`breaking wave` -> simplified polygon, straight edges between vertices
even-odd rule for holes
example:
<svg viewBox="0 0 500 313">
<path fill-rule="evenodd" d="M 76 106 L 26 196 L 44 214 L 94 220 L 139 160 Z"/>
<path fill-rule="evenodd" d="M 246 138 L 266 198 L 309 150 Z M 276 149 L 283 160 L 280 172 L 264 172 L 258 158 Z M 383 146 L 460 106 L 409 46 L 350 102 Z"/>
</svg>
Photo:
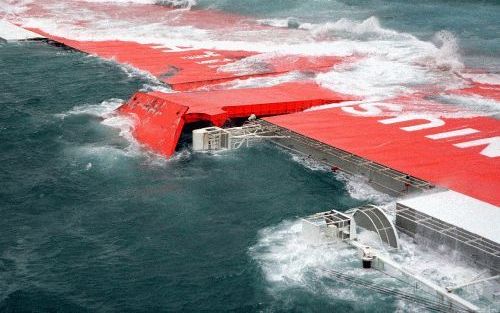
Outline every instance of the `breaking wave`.
<svg viewBox="0 0 500 313">
<path fill-rule="evenodd" d="M 161 5 L 173 8 L 180 9 L 188 9 L 188 11 L 192 7 L 196 5 L 196 0 L 156 0 L 153 4 Z"/>
<path fill-rule="evenodd" d="M 138 4 L 155 4 L 156 1 L 154 0 L 84 0 L 85 2 L 98 3 L 117 3 L 126 5 L 127 4 L 137 3 Z"/>
<path fill-rule="evenodd" d="M 336 179 L 343 182 L 347 191 L 351 197 L 357 200 L 366 201 L 379 205 L 386 204 L 393 202 L 394 198 L 384 193 L 378 191 L 371 187 L 367 179 L 358 175 L 350 175 L 340 172 L 335 174 Z M 283 150 L 290 155 L 292 160 L 313 171 L 331 172 L 331 169 L 326 165 L 310 157 Z"/>
<path fill-rule="evenodd" d="M 375 204 L 385 204 L 395 200 L 394 198 L 384 193 L 378 191 L 369 185 L 367 178 L 357 175 L 348 175 L 340 172 L 336 174 L 336 178 L 341 181 L 345 182 L 346 189 L 351 197 L 358 200 L 368 201 Z"/>
<path fill-rule="evenodd" d="M 196 5 L 196 0 L 83 0 L 87 2 L 102 3 L 116 3 L 125 5 L 133 3 L 136 4 L 152 4 L 165 6 L 170 8 L 181 9 L 189 9 Z"/>
<path fill-rule="evenodd" d="M 116 110 L 123 104 L 124 100 L 115 98 L 106 100 L 98 104 L 88 104 L 77 106 L 65 113 L 57 115 L 63 119 L 71 116 L 86 115 L 96 117 L 101 120 L 101 124 L 119 130 L 119 135 L 125 139 L 126 139 L 129 144 L 125 149 L 119 152 L 131 156 L 137 156 L 140 144 L 133 137 L 132 132 L 134 125 L 134 121 L 132 118 L 117 114 Z M 110 149 L 115 150 L 121 150 L 117 148 L 109 146 L 101 146 L 92 145 L 81 148 L 91 154 L 95 153 L 100 154 L 99 152 Z"/>
<path fill-rule="evenodd" d="M 361 289 L 333 281 L 323 269 L 334 269 L 366 279 L 380 281 L 387 279 L 377 272 L 359 271 L 359 261 L 356 251 L 342 244 L 320 245 L 309 245 L 301 236 L 302 226 L 300 221 L 285 221 L 280 224 L 263 229 L 259 233 L 259 238 L 257 243 L 249 249 L 250 256 L 257 262 L 268 285 L 269 292 L 276 298 L 284 298 L 289 301 L 294 301 L 288 298 L 289 291 L 298 289 L 307 294 L 328 299 L 334 303 L 339 300 L 347 301 L 354 304 L 359 312 L 368 307 L 376 307 L 380 302 L 376 295 L 367 293 Z"/>
<path fill-rule="evenodd" d="M 57 114 L 58 117 L 64 119 L 72 116 L 85 115 L 92 116 L 100 119 L 100 124 L 118 130 L 119 136 L 126 140 L 128 144 L 124 147 L 107 144 L 103 145 L 99 143 L 89 144 L 76 148 L 75 154 L 86 156 L 96 156 L 100 158 L 104 158 L 106 162 L 111 163 L 118 161 L 120 157 L 144 158 L 148 165 L 164 167 L 173 162 L 189 159 L 191 155 L 191 151 L 187 149 L 183 149 L 175 153 L 171 158 L 167 159 L 164 156 L 156 154 L 148 149 L 143 147 L 134 137 L 132 133 L 136 121 L 131 116 L 119 115 L 116 111 L 125 101 L 121 99 L 113 98 L 104 101 L 98 104 L 87 104 L 75 107 L 67 112 L 61 114 Z M 145 88 L 157 89 L 157 86 L 150 86 L 146 85 Z M 85 166 L 89 169 L 93 167 L 91 162 Z"/>
<path fill-rule="evenodd" d="M 411 291 L 411 287 L 378 271 L 365 271 L 360 268 L 360 261 L 356 251 L 343 243 L 335 243 L 319 245 L 308 244 L 301 235 L 302 229 L 301 221 L 285 221 L 277 225 L 265 228 L 260 231 L 258 242 L 249 249 L 249 254 L 258 264 L 266 281 L 269 285 L 269 290 L 275 297 L 286 296 L 286 291 L 298 288 L 318 296 L 323 295 L 332 299 L 354 301 L 362 311 L 369 307 L 380 304 L 381 295 L 370 293 L 365 290 L 340 283 L 329 284 L 331 278 L 327 271 L 322 270 L 331 268 L 353 276 L 378 282 L 389 287 L 395 287 Z M 424 245 L 415 245 L 410 237 L 402 235 L 400 239 L 401 251 L 394 255 L 395 260 L 412 272 L 422 275 L 427 278 L 444 287 L 469 281 L 481 274 L 482 270 L 469 265 L 462 261 L 459 256 L 448 250 L 435 251 Z M 485 299 L 483 295 L 486 291 L 490 292 L 499 288 L 498 283 L 491 282 L 486 284 L 479 284 L 465 290 L 463 294 L 469 301 L 479 302 L 486 306 L 492 305 L 491 299 Z M 398 310 L 407 311 L 419 311 L 419 308 L 403 302 L 396 302 Z M 368 238 L 370 234 L 362 233 L 360 238 Z"/>
<path fill-rule="evenodd" d="M 422 40 L 414 35 L 384 27 L 378 18 L 374 16 L 360 21 L 343 17 L 335 21 L 315 24 L 311 23 L 301 23 L 292 18 L 256 20 L 241 18 L 238 23 L 226 23 L 217 12 L 209 11 L 203 19 L 195 12 L 183 12 L 156 10 L 151 16 L 143 14 L 148 7 L 133 8 L 137 11 L 137 19 L 118 10 L 113 14 L 108 13 L 109 9 L 95 13 L 81 5 L 70 3 L 63 4 L 50 0 L 45 4 L 50 13 L 43 17 L 29 16 L 18 13 L 15 20 L 27 26 L 43 29 L 53 34 L 68 37 L 77 37 L 83 40 L 125 40 L 158 45 L 158 49 L 189 46 L 202 49 L 245 50 L 259 52 L 263 55 L 249 57 L 237 62 L 223 66 L 219 70 L 242 73 L 255 73 L 266 69 L 266 59 L 283 53 L 290 54 L 318 56 L 355 56 L 355 59 L 336 66 L 329 71 L 318 75 L 315 79 L 320 85 L 342 93 L 361 96 L 367 100 L 385 100 L 433 88 L 433 93 L 464 87 L 472 81 L 492 80 L 489 73 L 470 73 L 464 65 L 460 52 L 460 42 L 454 34 L 448 31 L 439 31 L 428 41 Z M 162 2 L 168 6 L 191 8 L 197 2 L 191 1 L 172 0 Z M 485 106 L 475 105 L 473 110 L 491 112 L 491 104 Z M 269 85 L 270 79 L 258 81 L 253 79 L 251 86 Z M 87 13 L 85 21 L 80 21 L 82 9 Z M 158 1 L 133 1 L 137 3 L 158 3 Z M 277 75 L 275 83 L 282 82 Z M 183 18 L 189 22 L 180 22 Z"/>
<path fill-rule="evenodd" d="M 377 18 L 372 16 L 365 20 L 360 22 L 346 18 L 342 18 L 335 22 L 329 22 L 318 25 L 307 24 L 302 26 L 304 28 L 309 28 L 314 38 L 321 39 L 321 40 L 343 38 L 368 41 L 366 40 L 417 40 L 414 36 L 405 33 L 401 33 L 394 30 L 383 28 Z"/>
<path fill-rule="evenodd" d="M 326 172 L 330 171 L 329 167 L 322 163 L 310 157 L 296 154 L 294 153 L 289 153 L 291 156 L 292 160 L 309 169 L 313 171 L 319 171 Z"/>
</svg>

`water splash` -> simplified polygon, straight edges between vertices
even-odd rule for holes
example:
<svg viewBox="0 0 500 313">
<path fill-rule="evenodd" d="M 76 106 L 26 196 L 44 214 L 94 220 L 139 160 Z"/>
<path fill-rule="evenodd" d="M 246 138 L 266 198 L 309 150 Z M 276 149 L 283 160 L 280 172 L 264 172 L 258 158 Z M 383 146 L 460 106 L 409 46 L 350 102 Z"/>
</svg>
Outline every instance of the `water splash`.
<svg viewBox="0 0 500 313">
<path fill-rule="evenodd" d="M 326 296 L 331 299 L 355 301 L 361 306 L 368 307 L 376 304 L 377 300 L 373 295 L 366 295 L 362 290 L 341 284 L 329 285 L 329 276 L 320 269 L 325 268 L 341 269 L 347 273 L 358 274 L 366 278 L 375 279 L 383 278 L 374 272 L 363 272 L 356 270 L 359 266 L 359 260 L 355 249 L 346 248 L 345 244 L 318 245 L 308 245 L 301 235 L 302 226 L 300 221 L 285 221 L 277 225 L 260 230 L 258 243 L 249 249 L 250 256 L 258 263 L 269 286 L 269 290 L 275 297 L 279 297 L 288 290 L 299 288 L 316 296 L 321 295 Z"/>
<path fill-rule="evenodd" d="M 180 9 L 185 9 L 189 10 L 194 6 L 197 4 L 196 0 L 157 0 L 153 2 L 155 3 L 154 4 L 166 6 L 171 8 Z"/>
<path fill-rule="evenodd" d="M 356 250 L 343 243 L 337 243 L 318 245 L 310 245 L 301 235 L 302 230 L 301 221 L 285 221 L 277 225 L 262 229 L 259 233 L 259 241 L 249 249 L 249 254 L 259 265 L 272 293 L 278 297 L 289 289 L 301 288 L 317 295 L 328 295 L 333 299 L 350 300 L 360 304 L 360 310 L 375 305 L 381 296 L 376 294 L 367 294 L 364 290 L 340 284 L 331 285 L 327 284 L 331 276 L 321 268 L 331 268 L 360 278 L 378 281 L 385 286 L 411 291 L 411 286 L 405 284 L 378 271 L 364 271 L 360 269 L 360 262 Z M 459 256 L 453 257 L 453 252 L 448 250 L 436 251 L 425 245 L 416 245 L 411 238 L 401 235 L 401 251 L 393 256 L 403 267 L 427 278 L 444 287 L 454 283 L 465 282 L 477 276 L 482 270 L 464 263 Z M 461 295 L 465 297 L 470 301 L 475 301 L 485 306 L 493 305 L 490 299 L 484 298 L 484 294 L 493 290 L 498 290 L 500 284 L 493 282 L 485 284 L 476 285 L 463 291 Z M 397 305 L 400 310 L 418 310 L 418 308 L 399 301 Z M 370 232 L 365 231 L 360 233 L 360 239 L 370 241 Z M 444 259 L 441 255 L 448 255 Z"/>
<path fill-rule="evenodd" d="M 324 164 L 312 158 L 312 157 L 300 155 L 294 153 L 288 152 L 291 156 L 292 160 L 309 169 L 310 170 L 314 171 L 329 172 L 330 168 Z"/>
<path fill-rule="evenodd" d="M 414 36 L 404 33 L 382 27 L 377 17 L 372 16 L 360 22 L 346 18 L 342 18 L 335 22 L 328 22 L 323 24 L 303 26 L 309 28 L 314 38 L 321 40 L 343 38 L 367 41 L 368 40 L 410 40 L 412 41 L 417 39 Z"/>
<path fill-rule="evenodd" d="M 394 198 L 384 193 L 380 192 L 376 190 L 369 184 L 368 179 L 362 176 L 358 175 L 348 175 L 344 173 L 340 172 L 336 174 L 336 178 L 341 181 L 345 183 L 345 187 L 351 197 L 358 200 L 368 201 L 375 204 L 385 204 L 389 203 L 394 200 Z"/>
</svg>

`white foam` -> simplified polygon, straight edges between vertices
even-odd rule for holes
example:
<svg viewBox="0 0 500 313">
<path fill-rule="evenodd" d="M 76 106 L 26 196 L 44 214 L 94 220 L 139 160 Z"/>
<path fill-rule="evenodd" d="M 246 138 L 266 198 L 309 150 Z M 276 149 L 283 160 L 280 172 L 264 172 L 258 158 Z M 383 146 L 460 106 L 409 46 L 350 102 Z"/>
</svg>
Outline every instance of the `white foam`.
<svg viewBox="0 0 500 313">
<path fill-rule="evenodd" d="M 445 44 L 453 37 L 439 36 L 441 47 L 429 42 L 423 42 L 410 35 L 383 28 L 375 17 L 359 22 L 343 19 L 336 22 L 317 25 L 304 25 L 303 28 L 310 28 L 310 37 L 302 30 L 286 29 L 286 36 L 267 29 L 251 30 L 242 30 L 237 28 L 232 32 L 198 28 L 168 23 L 177 19 L 174 14 L 171 19 L 153 20 L 143 17 L 137 21 L 127 16 L 92 16 L 92 12 L 84 12 L 88 18 L 85 29 L 74 23 L 80 18 L 70 10 L 66 10 L 59 4 L 56 8 L 55 15 L 67 21 L 55 23 L 55 17 L 41 18 L 28 17 L 23 19 L 25 25 L 42 29 L 56 35 L 84 40 L 110 40 L 117 39 L 135 41 L 141 43 L 152 43 L 167 47 L 180 46 L 190 46 L 194 48 L 255 51 L 271 54 L 296 54 L 345 56 L 354 54 L 361 55 L 366 59 L 351 67 L 337 67 L 333 72 L 318 76 L 318 81 L 326 87 L 347 93 L 365 96 L 389 96 L 403 92 L 411 92 L 411 86 L 421 84 L 434 84 L 443 80 L 432 73 L 437 64 L 444 64 L 440 59 L 453 60 L 455 51 L 452 44 Z M 248 58 L 234 64 L 228 65 L 222 70 L 236 70 L 240 72 L 253 72 L 258 71 L 262 56 Z M 329 40 L 332 35 L 336 40 Z"/>
<path fill-rule="evenodd" d="M 317 161 L 311 157 L 299 155 L 292 153 L 290 153 L 292 160 L 311 170 L 316 171 L 320 171 L 327 172 L 329 171 L 329 167 L 322 163 Z"/>
<path fill-rule="evenodd" d="M 143 4 L 154 4 L 158 1 L 154 0 L 84 0 L 85 2 L 96 3 L 117 3 L 128 4 L 132 3 Z"/>
<path fill-rule="evenodd" d="M 93 3 L 110 3 L 127 5 L 128 4 L 151 4 L 164 5 L 172 8 L 183 9 L 189 9 L 197 4 L 196 0 L 84 0 L 82 1 Z"/>
<path fill-rule="evenodd" d="M 78 157 L 90 158 L 96 158 L 96 160 L 103 161 L 101 164 L 111 165 L 120 159 L 129 155 L 123 150 L 119 148 L 105 145 L 87 144 L 88 145 L 83 145 L 73 150 Z M 88 171 L 92 166 L 92 162 L 88 162 L 84 168 Z M 91 166 L 88 165 L 91 164 Z"/>
<path fill-rule="evenodd" d="M 462 62 L 461 57 L 459 53 L 459 45 L 457 37 L 450 32 L 442 30 L 436 33 L 434 36 L 433 40 L 436 44 L 437 50 L 435 50 L 435 53 L 431 59 L 431 64 L 435 69 L 442 70 L 460 71 L 464 69 L 464 66 Z"/>
<path fill-rule="evenodd" d="M 460 74 L 462 75 L 462 77 L 469 79 L 475 82 L 486 84 L 495 85 L 500 85 L 500 74 L 490 73 L 476 73 L 464 72 Z"/>
<path fill-rule="evenodd" d="M 155 0 L 155 4 L 165 5 L 171 7 L 179 9 L 190 9 L 197 4 L 197 0 Z"/>
<path fill-rule="evenodd" d="M 309 26 L 314 36 L 321 39 L 328 38 L 346 37 L 352 40 L 352 38 L 365 40 L 374 38 L 378 39 L 393 40 L 393 39 L 400 40 L 415 40 L 415 37 L 409 34 L 399 32 L 389 29 L 383 28 L 380 24 L 379 20 L 376 17 L 372 16 L 361 22 L 351 20 L 346 18 L 342 18 L 335 22 L 329 22 L 318 25 L 311 25 Z"/>
<path fill-rule="evenodd" d="M 443 246 L 438 249 L 421 244 L 418 245 L 414 243 L 413 239 L 403 234 L 400 234 L 401 251 L 394 257 L 397 261 L 402 263 L 405 268 L 411 272 L 421 275 L 431 280 L 442 287 L 452 286 L 471 281 L 482 274 L 486 277 L 490 274 L 484 272 L 484 268 L 477 268 L 465 262 L 463 257 L 457 252 Z M 470 301 L 480 301 L 484 304 L 489 306 L 491 299 L 482 299 L 487 293 L 487 291 L 500 290 L 500 283 L 493 281 L 475 285 L 463 289 L 463 296 Z"/>
<path fill-rule="evenodd" d="M 304 240 L 301 234 L 302 226 L 300 221 L 286 221 L 281 224 L 263 229 L 259 233 L 258 243 L 249 249 L 249 253 L 261 268 L 265 278 L 269 285 L 269 290 L 274 296 L 279 298 L 283 291 L 291 289 L 301 289 L 307 292 L 328 297 L 334 301 L 338 299 L 354 302 L 361 308 L 373 307 L 378 301 L 376 294 L 367 295 L 364 290 L 340 283 L 332 283 L 329 274 L 322 269 L 335 269 L 347 274 L 366 279 L 379 281 L 388 279 L 378 272 L 372 271 L 359 271 L 360 262 L 355 249 L 350 248 L 344 244 L 310 245 Z"/>
<path fill-rule="evenodd" d="M 100 118 L 102 125 L 116 129 L 120 137 L 124 138 L 129 143 L 125 148 L 119 148 L 114 146 L 90 144 L 77 148 L 77 154 L 87 156 L 97 156 L 102 159 L 103 158 L 110 162 L 118 161 L 120 157 L 131 157 L 135 158 L 140 157 L 144 159 L 148 165 L 163 167 L 168 166 L 170 163 L 185 160 L 191 157 L 191 151 L 186 148 L 174 153 L 174 155 L 167 159 L 162 155 L 157 154 L 148 148 L 146 148 L 135 139 L 132 132 L 136 123 L 135 119 L 131 116 L 118 114 L 116 110 L 125 102 L 120 99 L 110 99 L 97 104 L 88 104 L 77 106 L 65 113 L 59 114 L 57 116 L 64 119 L 72 115 L 88 115 Z M 156 89 L 156 86 L 151 87 Z M 108 156 L 103 155 L 108 154 Z"/>
<path fill-rule="evenodd" d="M 500 102 L 488 98 L 482 97 L 478 95 L 444 95 L 439 97 L 449 103 L 452 103 L 464 108 L 471 112 L 476 112 L 477 115 L 481 114 L 484 115 L 495 115 L 500 114 Z"/>
<path fill-rule="evenodd" d="M 277 53 L 264 53 L 251 56 L 247 57 L 237 61 L 222 66 L 217 69 L 220 72 L 224 72 L 235 73 L 243 75 L 265 73 L 269 70 L 268 68 L 269 60 L 281 56 Z"/>
<path fill-rule="evenodd" d="M 301 236 L 301 221 L 285 221 L 277 225 L 262 229 L 259 233 L 259 240 L 249 251 L 250 255 L 260 266 L 273 294 L 278 297 L 283 290 L 300 288 L 316 294 L 327 295 L 334 299 L 340 299 L 354 301 L 360 304 L 361 308 L 373 307 L 381 296 L 374 293 L 367 297 L 365 291 L 348 285 L 338 284 L 327 284 L 330 275 L 320 269 L 329 268 L 351 275 L 370 280 L 375 280 L 385 286 L 395 288 L 402 288 L 412 292 L 411 286 L 406 286 L 382 273 L 377 271 L 365 271 L 360 268 L 360 261 L 354 249 L 350 248 L 345 244 L 309 245 Z M 414 244 L 411 238 L 402 235 L 400 239 L 401 251 L 392 256 L 408 270 L 421 275 L 433 281 L 443 287 L 468 281 L 480 274 L 483 270 L 472 267 L 462 262 L 459 256 L 455 255 L 449 251 L 436 251 L 424 246 Z M 484 283 L 462 290 L 462 296 L 471 301 L 479 301 L 483 304 L 492 304 L 482 296 L 487 291 L 498 290 L 500 284 L 493 282 Z M 369 233 L 362 231 L 360 239 L 373 240 Z M 397 305 L 404 311 L 412 307 L 403 302 Z M 443 252 L 447 257 L 443 258 Z"/>
<path fill-rule="evenodd" d="M 369 201 L 378 205 L 390 203 L 394 201 L 394 198 L 388 195 L 378 191 L 371 187 L 367 179 L 358 175 L 350 175 L 340 172 L 335 174 L 335 178 L 345 183 L 346 190 L 352 198 L 363 201 Z M 309 169 L 315 171 L 330 172 L 331 170 L 328 166 L 310 157 L 303 155 L 299 155 L 287 150 L 283 150 L 291 155 L 292 160 Z"/>
<path fill-rule="evenodd" d="M 8 18 L 12 18 L 19 14 L 20 14 L 26 11 L 28 7 L 33 1 L 34 0 L 4 0 L 0 2 L 0 17 Z"/>
<path fill-rule="evenodd" d="M 345 183 L 346 189 L 351 197 L 355 199 L 364 201 L 368 201 L 375 204 L 383 204 L 388 203 L 394 200 L 394 198 L 384 193 L 378 191 L 369 185 L 368 179 L 362 176 L 356 175 L 349 175 L 339 172 L 335 175 L 337 179 Z"/>
<path fill-rule="evenodd" d="M 41 38 L 45 38 L 40 35 L 24 29 L 15 25 L 4 20 L 0 20 L 0 39 L 3 39 L 7 41 L 24 40 Z"/>
<path fill-rule="evenodd" d="M 304 80 L 308 78 L 308 75 L 300 72 L 290 72 L 280 75 L 272 76 L 254 77 L 239 79 L 235 79 L 230 81 L 215 85 L 209 86 L 205 86 L 198 89 L 199 90 L 207 90 L 215 88 L 218 89 L 236 89 L 247 88 L 266 87 L 270 87 L 275 85 L 284 83 L 288 82 Z"/>
<path fill-rule="evenodd" d="M 382 99 L 397 95 L 408 94 L 414 92 L 409 86 L 421 84 L 431 84 L 435 82 L 435 77 L 428 75 L 427 71 L 419 66 L 413 65 L 403 61 L 391 60 L 381 56 L 373 56 L 352 64 L 347 64 L 335 67 L 334 70 L 324 74 L 319 74 L 316 80 L 323 86 L 346 94 L 361 96 L 370 99 Z"/>
<path fill-rule="evenodd" d="M 263 25 L 282 28 L 287 28 L 288 26 L 288 19 L 261 19 L 256 21 L 258 22 L 258 23 Z"/>
<path fill-rule="evenodd" d="M 307 244 L 303 239 L 301 235 L 302 226 L 300 222 L 296 221 L 286 221 L 276 226 L 267 228 L 259 231 L 259 239 L 256 245 L 250 248 L 250 253 L 262 268 L 266 279 L 272 283 L 278 283 L 286 285 L 301 285 L 306 280 L 306 276 L 317 267 L 324 266 L 329 267 L 334 265 L 340 266 L 342 262 L 351 263 L 356 261 L 354 250 L 330 248 L 325 250 L 323 246 L 312 246 Z"/>
<path fill-rule="evenodd" d="M 317 76 L 316 81 L 324 87 L 347 94 L 356 95 L 365 98 L 365 101 L 382 101 L 396 97 L 407 95 L 432 87 L 433 93 L 438 94 L 447 90 L 465 87 L 471 76 L 478 80 L 495 82 L 497 77 L 493 74 L 463 75 L 457 74 L 465 70 L 459 53 L 459 43 L 456 37 L 452 33 L 444 31 L 437 32 L 431 42 L 422 41 L 410 34 L 403 33 L 382 27 L 377 18 L 372 17 L 360 22 L 347 19 L 321 24 L 304 24 L 299 27 L 303 29 L 309 29 L 312 35 L 316 40 L 317 47 L 312 49 L 318 53 L 325 52 L 331 49 L 328 53 L 336 54 L 352 54 L 362 56 L 359 62 L 340 64 L 331 71 Z M 269 20 L 261 20 L 261 23 L 278 27 L 285 27 L 287 20 L 283 19 Z M 489 106 L 478 107 L 489 112 Z M 450 118 L 463 115 L 453 113 Z M 325 42 L 329 44 L 328 48 L 324 46 Z"/>
<path fill-rule="evenodd" d="M 131 65 L 117 62 L 113 59 L 109 60 L 105 60 L 105 62 L 113 62 L 130 78 L 135 78 L 135 77 L 147 80 L 151 83 L 157 85 L 162 85 L 163 83 L 158 78 L 154 76 L 150 73 L 146 71 L 142 70 L 136 68 Z M 93 57 L 95 56 L 91 56 L 89 57 Z"/>
<path fill-rule="evenodd" d="M 124 102 L 124 100 L 116 98 L 112 98 L 104 101 L 98 104 L 86 104 L 78 106 L 73 108 L 67 112 L 58 115 L 63 118 L 69 115 L 81 115 L 81 114 L 94 116 L 104 118 L 104 119 L 115 115 L 115 110 L 119 108 Z"/>
<path fill-rule="evenodd" d="M 129 116 L 120 115 L 115 111 L 123 104 L 124 100 L 114 98 L 102 102 L 98 104 L 88 104 L 77 106 L 65 113 L 57 115 L 60 117 L 65 118 L 72 115 L 88 115 L 97 117 L 102 119 L 101 124 L 110 127 L 114 128 L 119 130 L 119 135 L 127 140 L 130 144 L 123 151 L 118 148 L 109 146 L 97 146 L 91 145 L 83 147 L 84 150 L 91 154 L 98 154 L 108 152 L 114 154 L 119 153 L 114 150 L 120 150 L 119 154 L 123 153 L 129 156 L 137 156 L 140 152 L 140 145 L 133 137 L 132 132 L 135 122 L 133 118 Z"/>
<path fill-rule="evenodd" d="M 161 83 L 157 84 L 153 84 L 144 84 L 141 89 L 141 91 L 147 92 L 152 91 L 157 91 L 167 93 L 173 93 L 174 91 L 169 87 Z"/>
</svg>

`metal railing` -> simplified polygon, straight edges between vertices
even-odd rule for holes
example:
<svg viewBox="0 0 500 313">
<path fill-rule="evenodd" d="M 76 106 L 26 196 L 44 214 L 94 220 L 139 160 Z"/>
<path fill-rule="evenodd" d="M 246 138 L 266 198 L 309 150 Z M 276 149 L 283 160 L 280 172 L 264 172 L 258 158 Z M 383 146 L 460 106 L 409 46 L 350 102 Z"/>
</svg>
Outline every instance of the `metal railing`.
<svg viewBox="0 0 500 313">
<path fill-rule="evenodd" d="M 328 155 L 335 157 L 362 170 L 366 170 L 375 172 L 392 180 L 399 182 L 404 186 L 411 187 L 421 190 L 428 190 L 434 188 L 434 185 L 426 181 L 402 172 L 396 170 L 376 162 L 368 160 L 349 152 L 329 145 L 284 128 L 262 120 L 257 121 L 265 126 L 272 125 L 277 129 L 275 133 L 289 138 L 292 140 Z M 342 171 L 352 175 L 357 174 L 352 172 L 345 168 L 338 168 Z M 324 159 L 320 160 L 320 162 L 330 166 L 335 165 L 328 162 Z M 382 186 L 385 188 L 390 189 L 396 193 L 401 193 L 401 190 L 396 190 L 392 189 L 387 186 Z M 297 151 L 286 145 L 282 144 L 279 145 L 287 149 Z"/>
<path fill-rule="evenodd" d="M 421 212 L 415 210 L 402 204 L 398 203 L 396 210 L 396 215 L 397 219 L 402 219 L 415 225 L 415 229 L 413 232 L 406 227 L 404 228 L 398 226 L 398 228 L 407 233 L 410 232 L 410 235 L 417 235 L 419 231 L 418 231 L 417 227 L 422 227 L 459 243 L 486 254 L 494 260 L 500 258 L 500 244 L 473 233 L 467 231 L 462 228 L 455 226 Z"/>
</svg>

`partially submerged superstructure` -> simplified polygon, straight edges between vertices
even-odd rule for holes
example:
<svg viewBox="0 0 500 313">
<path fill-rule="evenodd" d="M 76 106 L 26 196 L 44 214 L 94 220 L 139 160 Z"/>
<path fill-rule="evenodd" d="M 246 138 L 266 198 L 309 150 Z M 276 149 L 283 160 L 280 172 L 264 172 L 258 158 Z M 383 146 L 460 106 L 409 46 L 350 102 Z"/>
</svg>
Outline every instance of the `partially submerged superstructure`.
<svg viewBox="0 0 500 313">
<path fill-rule="evenodd" d="M 500 274 L 500 238 L 499 234 L 500 216 L 497 207 L 453 191 L 444 191 L 420 196 L 398 201 L 396 207 L 396 225 L 399 230 L 412 237 L 417 242 L 421 242 L 436 247 L 443 245 L 461 253 L 464 258 L 477 265 L 491 270 L 492 274 Z"/>
<path fill-rule="evenodd" d="M 396 229 L 389 217 L 379 208 L 373 205 L 366 205 L 343 212 L 335 210 L 331 210 L 314 214 L 304 219 L 302 224 L 304 236 L 310 241 L 321 240 L 323 236 L 342 241 L 352 241 L 357 240 L 357 226 L 375 233 L 381 244 L 384 244 L 391 248 L 399 249 L 399 238 L 397 234 Z"/>
<path fill-rule="evenodd" d="M 327 244 L 324 249 L 339 249 L 338 245 L 329 247 L 328 243 L 343 242 L 356 249 L 360 258 L 363 270 L 374 269 L 411 286 L 412 292 L 403 292 L 388 288 L 376 283 L 365 281 L 355 276 L 332 269 L 323 269 L 342 281 L 389 295 L 393 296 L 404 301 L 408 301 L 434 311 L 453 312 L 482 312 L 481 308 L 465 299 L 455 292 L 459 289 L 493 280 L 500 280 L 500 275 L 494 271 L 485 277 L 478 277 L 465 283 L 453 283 L 448 286 L 441 286 L 421 274 L 411 270 L 398 262 L 393 254 L 399 247 L 399 237 L 395 226 L 382 208 L 371 205 L 366 205 L 343 212 L 332 209 L 328 211 L 317 213 L 302 219 L 302 235 L 307 244 L 318 245 Z M 368 243 L 359 240 L 358 232 L 360 228 L 374 233 L 380 242 L 375 249 Z M 491 298 L 495 303 L 497 295 L 492 294 Z"/>
<path fill-rule="evenodd" d="M 400 198 L 415 197 L 397 202 L 395 226 L 378 208 L 369 206 L 350 212 L 324 212 L 310 219 L 305 229 L 317 222 L 324 225 L 330 237 L 356 243 L 356 225 L 375 231 L 381 240 L 394 248 L 398 248 L 397 229 L 419 240 L 445 244 L 467 256 L 469 260 L 489 269 L 495 278 L 499 270 L 500 210 L 500 122 L 495 118 L 477 115 L 457 117 L 453 108 L 430 100 L 440 95 L 422 94 L 401 97 L 383 102 L 373 102 L 327 89 L 306 78 L 261 87 L 241 88 L 223 84 L 245 79 L 274 76 L 294 71 L 311 74 L 325 71 L 338 64 L 354 62 L 358 57 L 305 56 L 280 54 L 259 59 L 256 51 L 233 51 L 176 46 L 168 46 L 116 40 L 95 41 L 66 38 L 34 28 L 24 29 L 1 20 L 0 37 L 9 40 L 40 39 L 131 66 L 155 76 L 176 92 L 136 92 L 116 113 L 131 116 L 135 122 L 133 134 L 138 141 L 155 152 L 168 157 L 173 154 L 186 124 L 202 122 L 212 126 L 193 131 L 193 151 L 232 150 L 267 138 L 279 146 L 321 162 L 333 171 L 362 176 L 376 189 Z M 461 89 L 447 90 L 447 94 L 470 95 L 500 101 L 500 87 L 494 84 L 473 83 Z M 244 61 L 248 58 L 257 58 L 259 65 L 254 71 L 227 71 L 225 66 Z M 245 119 L 254 113 L 260 120 L 238 127 L 223 127 L 232 120 Z M 396 266 L 386 259 L 385 266 Z"/>
<path fill-rule="evenodd" d="M 192 149 L 196 152 L 206 152 L 238 149 L 242 147 L 247 147 L 251 144 L 267 139 L 285 138 L 281 136 L 273 135 L 276 130 L 273 126 L 265 126 L 259 123 L 250 122 L 238 127 L 224 128 L 216 127 L 214 126 L 193 130 L 192 135 Z"/>
</svg>

